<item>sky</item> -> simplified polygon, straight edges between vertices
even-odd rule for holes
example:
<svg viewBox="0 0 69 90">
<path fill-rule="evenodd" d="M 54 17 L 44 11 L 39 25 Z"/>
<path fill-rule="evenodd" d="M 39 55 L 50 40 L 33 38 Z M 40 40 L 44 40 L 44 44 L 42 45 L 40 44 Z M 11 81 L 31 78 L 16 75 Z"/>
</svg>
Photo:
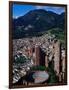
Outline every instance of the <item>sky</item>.
<svg viewBox="0 0 69 90">
<path fill-rule="evenodd" d="M 23 16 L 24 15 L 31 10 L 39 9 L 43 9 L 47 11 L 51 11 L 55 13 L 60 14 L 63 12 L 65 12 L 65 8 L 64 7 L 50 6 L 43 6 L 31 5 L 27 5 L 23 4 L 25 5 L 21 4 L 13 4 L 12 9 L 13 14 L 13 18 L 18 18 L 19 16 Z"/>
</svg>

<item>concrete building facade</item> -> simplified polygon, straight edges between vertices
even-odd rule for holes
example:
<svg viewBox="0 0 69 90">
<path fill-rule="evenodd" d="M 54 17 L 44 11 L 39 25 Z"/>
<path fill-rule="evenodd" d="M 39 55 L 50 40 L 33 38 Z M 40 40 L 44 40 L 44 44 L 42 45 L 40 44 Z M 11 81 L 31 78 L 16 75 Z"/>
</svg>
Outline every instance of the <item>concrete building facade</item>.
<svg viewBox="0 0 69 90">
<path fill-rule="evenodd" d="M 60 49 L 61 51 L 60 46 L 60 42 L 58 41 L 54 43 L 54 72 L 55 70 L 57 77 L 60 73 L 60 71 L 61 67 L 60 69 L 61 65 L 61 53 Z"/>
</svg>

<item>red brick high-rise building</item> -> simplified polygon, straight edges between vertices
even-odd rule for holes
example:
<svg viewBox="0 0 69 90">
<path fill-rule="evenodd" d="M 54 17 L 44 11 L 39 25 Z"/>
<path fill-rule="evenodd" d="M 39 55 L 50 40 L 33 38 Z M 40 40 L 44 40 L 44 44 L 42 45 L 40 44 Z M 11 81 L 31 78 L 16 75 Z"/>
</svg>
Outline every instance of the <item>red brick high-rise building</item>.
<svg viewBox="0 0 69 90">
<path fill-rule="evenodd" d="M 48 59 L 48 56 L 46 54 L 45 59 L 45 66 L 48 67 L 48 61 L 49 63 Z"/>
<path fill-rule="evenodd" d="M 35 60 L 34 64 L 37 66 L 41 65 L 41 66 L 45 65 L 45 54 L 42 50 L 39 45 L 36 45 L 35 48 Z"/>
<path fill-rule="evenodd" d="M 29 58 L 30 57 L 34 56 L 33 55 L 33 47 L 28 47 Z"/>
<path fill-rule="evenodd" d="M 40 48 L 37 44 L 35 47 L 35 60 L 34 65 L 39 66 L 40 64 L 40 57 L 41 59 L 40 52 Z"/>
</svg>

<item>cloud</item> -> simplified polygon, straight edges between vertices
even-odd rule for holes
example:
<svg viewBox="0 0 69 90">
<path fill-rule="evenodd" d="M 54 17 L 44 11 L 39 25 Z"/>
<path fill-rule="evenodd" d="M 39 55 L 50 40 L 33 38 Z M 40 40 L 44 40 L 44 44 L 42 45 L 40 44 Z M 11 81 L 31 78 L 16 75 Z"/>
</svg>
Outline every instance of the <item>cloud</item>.
<svg viewBox="0 0 69 90">
<path fill-rule="evenodd" d="M 48 11 L 54 11 L 56 13 L 61 14 L 62 12 L 66 12 L 65 11 L 64 7 L 59 7 L 47 6 L 46 9 Z"/>
<path fill-rule="evenodd" d="M 45 6 L 37 6 L 34 8 L 39 9 L 44 9 Z"/>
<path fill-rule="evenodd" d="M 62 7 L 56 7 L 50 6 L 46 6 L 47 9 L 51 9 L 56 10 L 65 9 Z"/>
<path fill-rule="evenodd" d="M 66 12 L 65 11 L 64 7 L 51 6 L 35 6 L 36 9 L 44 9 L 48 11 L 52 11 L 56 13 L 61 14 L 62 12 Z"/>
</svg>

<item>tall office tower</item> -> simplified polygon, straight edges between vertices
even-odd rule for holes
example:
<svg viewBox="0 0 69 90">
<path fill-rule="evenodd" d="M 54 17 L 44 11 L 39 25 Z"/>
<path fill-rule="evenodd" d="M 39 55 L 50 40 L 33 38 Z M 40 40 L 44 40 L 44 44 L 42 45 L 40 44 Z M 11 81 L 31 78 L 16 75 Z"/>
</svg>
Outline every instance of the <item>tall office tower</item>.
<svg viewBox="0 0 69 90">
<path fill-rule="evenodd" d="M 48 56 L 46 54 L 45 59 L 45 66 L 48 67 Z"/>
<path fill-rule="evenodd" d="M 40 64 L 40 57 L 41 59 L 40 52 L 40 46 L 39 45 L 35 45 L 35 60 L 34 64 L 35 66 L 39 66 Z"/>
<path fill-rule="evenodd" d="M 29 58 L 30 57 L 34 56 L 33 55 L 33 47 L 28 47 Z"/>
<path fill-rule="evenodd" d="M 59 76 L 61 68 L 60 69 L 61 65 L 61 57 L 60 53 L 61 55 L 60 49 L 61 51 L 60 46 L 60 42 L 58 41 L 57 40 L 54 44 L 54 71 L 55 71 L 57 76 Z"/>
<path fill-rule="evenodd" d="M 66 76 L 66 61 L 65 54 L 65 50 L 62 50 L 62 58 L 61 56 L 62 62 L 62 78 L 64 82 L 65 80 L 65 76 L 66 78 L 65 74 Z"/>
</svg>

